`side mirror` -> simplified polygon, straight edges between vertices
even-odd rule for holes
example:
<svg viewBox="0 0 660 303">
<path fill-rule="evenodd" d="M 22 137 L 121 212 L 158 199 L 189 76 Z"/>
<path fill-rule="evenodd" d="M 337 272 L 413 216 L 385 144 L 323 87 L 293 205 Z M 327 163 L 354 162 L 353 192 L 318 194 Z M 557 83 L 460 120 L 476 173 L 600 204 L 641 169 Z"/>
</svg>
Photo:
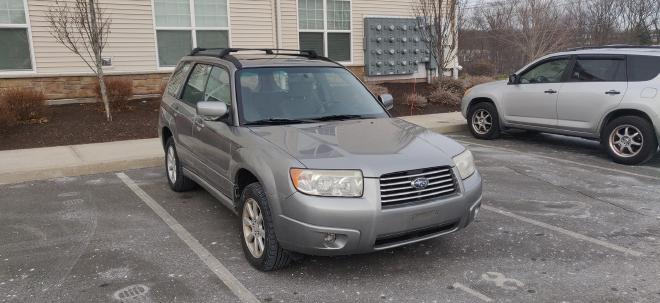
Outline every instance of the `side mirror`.
<svg viewBox="0 0 660 303">
<path fill-rule="evenodd" d="M 383 94 L 378 97 L 379 100 L 385 108 L 387 110 L 391 110 L 394 106 L 393 96 L 390 94 Z"/>
<path fill-rule="evenodd" d="M 519 76 L 516 74 L 511 74 L 509 77 L 508 83 L 509 85 L 514 84 L 519 84 L 520 82 Z"/>
<path fill-rule="evenodd" d="M 203 101 L 199 101 L 196 106 L 197 115 L 201 116 L 206 120 L 217 120 L 222 117 L 226 115 L 228 111 L 227 105 L 223 102 L 219 102 L 217 101 L 213 102 Z"/>
</svg>

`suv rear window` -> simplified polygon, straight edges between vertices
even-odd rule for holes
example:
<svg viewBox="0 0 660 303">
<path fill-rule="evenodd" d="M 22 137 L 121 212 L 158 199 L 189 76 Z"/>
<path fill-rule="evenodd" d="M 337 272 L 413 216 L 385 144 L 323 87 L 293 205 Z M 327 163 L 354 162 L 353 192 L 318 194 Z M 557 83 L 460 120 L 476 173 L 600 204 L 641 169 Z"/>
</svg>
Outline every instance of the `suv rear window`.
<svg viewBox="0 0 660 303">
<path fill-rule="evenodd" d="M 660 56 L 652 56 L 630 55 L 627 59 L 628 73 L 628 77 L 629 81 L 648 81 L 654 78 L 660 74 Z"/>
</svg>

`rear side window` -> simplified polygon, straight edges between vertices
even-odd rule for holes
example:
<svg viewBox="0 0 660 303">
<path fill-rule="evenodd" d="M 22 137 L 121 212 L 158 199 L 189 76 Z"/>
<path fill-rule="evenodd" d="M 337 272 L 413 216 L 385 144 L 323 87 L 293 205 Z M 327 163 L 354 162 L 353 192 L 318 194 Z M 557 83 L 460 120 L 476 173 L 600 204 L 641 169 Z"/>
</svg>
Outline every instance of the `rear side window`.
<svg viewBox="0 0 660 303">
<path fill-rule="evenodd" d="M 172 96 L 176 96 L 176 95 L 185 79 L 185 78 L 189 71 L 191 66 L 191 62 L 185 62 L 173 73 L 171 77 L 166 90 L 168 94 Z"/>
<path fill-rule="evenodd" d="M 575 65 L 571 74 L 570 81 L 577 82 L 597 82 L 608 81 L 612 82 L 617 81 L 626 81 L 625 61 L 621 58 L 580 58 L 578 57 L 575 63 Z"/>
<path fill-rule="evenodd" d="M 631 55 L 627 57 L 628 65 L 628 77 L 629 81 L 648 81 L 657 77 L 660 72 L 660 56 L 651 56 Z"/>
</svg>

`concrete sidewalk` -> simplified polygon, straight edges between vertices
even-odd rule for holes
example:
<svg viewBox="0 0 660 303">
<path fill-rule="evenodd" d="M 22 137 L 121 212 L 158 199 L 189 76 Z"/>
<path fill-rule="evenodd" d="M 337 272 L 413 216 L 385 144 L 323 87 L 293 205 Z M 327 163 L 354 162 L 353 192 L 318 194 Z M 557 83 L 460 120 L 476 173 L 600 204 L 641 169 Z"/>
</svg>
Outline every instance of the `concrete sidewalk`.
<svg viewBox="0 0 660 303">
<path fill-rule="evenodd" d="M 0 184 L 6 184 L 68 176 L 75 176 L 157 166 L 163 165 L 164 152 L 161 143 L 158 138 L 148 139 L 53 147 L 16 150 L 0 151 Z M 402 117 L 403 119 L 440 133 L 448 133 L 461 131 L 467 128 L 465 119 L 458 112 L 449 113 Z"/>
<path fill-rule="evenodd" d="M 157 166 L 162 164 L 164 151 L 158 138 L 150 139 L 134 140 L 66 146 L 0 151 L 0 184 L 18 183 L 25 181 L 45 179 L 68 176 L 73 176 L 140 168 Z"/>
</svg>

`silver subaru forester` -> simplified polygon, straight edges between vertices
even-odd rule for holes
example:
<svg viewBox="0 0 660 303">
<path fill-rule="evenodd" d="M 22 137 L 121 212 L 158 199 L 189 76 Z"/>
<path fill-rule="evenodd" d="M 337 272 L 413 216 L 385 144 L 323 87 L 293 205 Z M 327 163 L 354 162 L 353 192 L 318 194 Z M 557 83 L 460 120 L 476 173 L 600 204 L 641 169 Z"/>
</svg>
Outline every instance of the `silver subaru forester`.
<svg viewBox="0 0 660 303">
<path fill-rule="evenodd" d="M 462 102 L 462 113 L 467 118 L 470 130 L 475 137 L 482 139 L 496 139 L 502 130 L 514 128 L 576 136 L 600 140 L 604 148 L 615 162 L 632 165 L 644 163 L 657 154 L 660 136 L 660 47 L 614 45 L 612 46 L 581 48 L 545 56 L 531 63 L 512 75 L 508 81 L 497 81 L 476 86 L 465 93 Z"/>
<path fill-rule="evenodd" d="M 259 270 L 274 270 L 287 265 L 295 254 L 332 255 L 364 253 L 391 248 L 437 237 L 459 230 L 474 220 L 480 208 L 482 196 L 482 180 L 474 165 L 472 154 L 455 141 L 403 120 L 390 117 L 387 111 L 394 103 L 391 95 L 373 96 L 359 80 L 344 67 L 311 51 L 218 49 L 195 49 L 191 55 L 183 58 L 171 77 L 163 97 L 160 113 L 159 132 L 165 150 L 167 177 L 170 187 L 177 192 L 191 189 L 196 183 L 240 216 L 241 241 L 246 258 Z"/>
</svg>

